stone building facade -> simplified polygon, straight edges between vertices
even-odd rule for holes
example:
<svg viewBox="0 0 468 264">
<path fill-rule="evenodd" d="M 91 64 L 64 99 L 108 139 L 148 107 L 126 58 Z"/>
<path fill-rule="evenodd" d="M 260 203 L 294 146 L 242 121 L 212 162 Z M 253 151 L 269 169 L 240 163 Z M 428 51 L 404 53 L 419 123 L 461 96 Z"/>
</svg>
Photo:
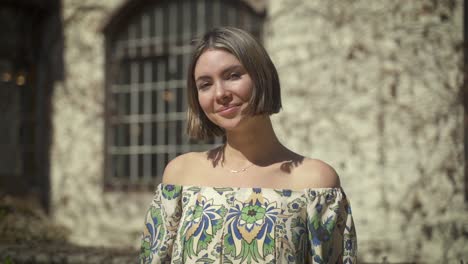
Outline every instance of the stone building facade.
<svg viewBox="0 0 468 264">
<path fill-rule="evenodd" d="M 266 13 L 263 28 L 263 40 L 278 69 L 282 85 L 283 111 L 272 118 L 280 138 L 288 146 L 302 154 L 327 161 L 338 171 L 344 188 L 351 199 L 358 234 L 360 259 L 367 262 L 387 260 L 391 263 L 409 261 L 433 263 L 467 261 L 468 219 L 464 172 L 463 121 L 464 114 L 460 94 L 463 77 L 463 4 L 461 0 L 441 1 L 420 0 L 416 1 L 320 1 L 277 0 L 271 1 L 245 1 L 255 10 Z M 90 0 L 63 0 L 63 9 L 65 44 L 64 56 L 66 69 L 64 81 L 56 83 L 53 99 L 53 140 L 51 158 L 51 209 L 54 220 L 70 229 L 72 242 L 85 245 L 101 245 L 114 247 L 137 246 L 144 214 L 153 194 L 149 191 L 111 191 L 104 188 L 105 65 L 104 36 L 101 30 L 105 24 L 125 2 L 121 0 L 94 1 Z"/>
<path fill-rule="evenodd" d="M 339 172 L 343 185 L 351 197 L 359 236 L 360 257 L 365 260 L 377 260 L 387 256 L 389 262 L 418 261 L 432 263 L 450 263 L 467 258 L 467 204 L 464 200 L 464 190 L 463 110 L 459 94 L 463 79 L 462 70 L 463 12 L 462 1 L 351 1 L 305 1 L 292 6 L 292 1 L 270 1 L 268 30 L 266 42 L 281 75 L 285 108 L 283 115 L 277 117 L 277 127 L 285 141 L 300 152 L 329 161 Z"/>
</svg>

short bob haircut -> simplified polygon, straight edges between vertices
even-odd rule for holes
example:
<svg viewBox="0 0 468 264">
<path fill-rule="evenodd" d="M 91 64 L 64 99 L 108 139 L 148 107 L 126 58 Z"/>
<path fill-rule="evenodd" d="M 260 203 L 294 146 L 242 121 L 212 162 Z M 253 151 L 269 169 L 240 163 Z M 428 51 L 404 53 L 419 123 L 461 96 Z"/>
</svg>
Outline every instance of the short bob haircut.
<svg viewBox="0 0 468 264">
<path fill-rule="evenodd" d="M 220 27 L 207 32 L 201 39 L 195 40 L 195 46 L 189 66 L 188 70 L 187 85 L 188 106 L 187 119 L 187 133 L 191 138 L 203 140 L 225 135 L 225 131 L 221 128 L 209 120 L 203 111 L 198 100 L 198 93 L 195 80 L 194 72 L 196 64 L 200 56 L 206 51 L 210 49 L 220 49 L 228 52 L 234 55 L 240 62 L 246 70 L 253 82 L 253 93 L 246 110 L 248 115 L 260 115 L 267 114 L 269 115 L 280 112 L 281 106 L 280 83 L 276 68 L 270 58 L 263 46 L 250 34 L 240 29 L 232 27 Z"/>
</svg>

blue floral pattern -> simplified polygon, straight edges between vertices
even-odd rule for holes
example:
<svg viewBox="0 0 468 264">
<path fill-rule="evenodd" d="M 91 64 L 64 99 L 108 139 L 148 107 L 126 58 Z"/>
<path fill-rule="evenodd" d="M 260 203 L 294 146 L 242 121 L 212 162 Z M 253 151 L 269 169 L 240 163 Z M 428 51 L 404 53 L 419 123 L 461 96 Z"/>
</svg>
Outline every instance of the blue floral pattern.
<svg viewBox="0 0 468 264">
<path fill-rule="evenodd" d="M 262 197 L 261 193 L 258 189 L 254 189 L 252 195 L 244 202 L 235 200 L 226 217 L 227 232 L 224 239 L 225 253 L 237 260 L 239 259 L 243 262 L 253 263 L 258 263 L 259 259 L 265 259 L 265 255 L 271 255 L 274 250 L 274 235 L 273 231 L 277 219 L 282 211 L 277 207 L 277 202 L 270 202 Z"/>
<path fill-rule="evenodd" d="M 158 188 L 147 214 L 142 238 L 140 254 L 140 263 L 288 263 L 356 263 L 357 243 L 355 230 L 349 203 L 341 188 L 332 188 L 296 190 L 256 188 L 221 188 L 171 185 L 162 183 Z"/>
</svg>

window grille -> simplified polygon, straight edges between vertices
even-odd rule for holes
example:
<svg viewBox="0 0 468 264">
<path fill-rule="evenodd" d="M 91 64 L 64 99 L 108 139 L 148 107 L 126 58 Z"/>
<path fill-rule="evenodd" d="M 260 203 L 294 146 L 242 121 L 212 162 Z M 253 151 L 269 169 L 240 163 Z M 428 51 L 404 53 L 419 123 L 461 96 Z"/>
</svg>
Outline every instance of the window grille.
<svg viewBox="0 0 468 264">
<path fill-rule="evenodd" d="M 105 169 L 105 185 L 109 188 L 126 188 L 151 189 L 160 182 L 165 165 L 178 155 L 191 151 L 201 151 L 209 149 L 220 143 L 219 140 L 198 141 L 190 140 L 186 134 L 186 111 L 187 101 L 185 87 L 185 79 L 191 51 L 191 40 L 216 26 L 230 25 L 245 29 L 260 37 L 263 16 L 256 13 L 240 1 L 202 0 L 159 1 L 151 6 L 143 8 L 128 18 L 112 36 L 106 35 L 106 124 Z"/>
</svg>

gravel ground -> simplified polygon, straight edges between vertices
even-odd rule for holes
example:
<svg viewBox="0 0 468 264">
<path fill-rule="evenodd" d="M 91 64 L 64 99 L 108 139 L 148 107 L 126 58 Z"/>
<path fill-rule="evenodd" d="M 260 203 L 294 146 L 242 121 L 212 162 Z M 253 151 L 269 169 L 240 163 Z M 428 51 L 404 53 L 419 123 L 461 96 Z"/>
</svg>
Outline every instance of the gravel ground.
<svg viewBox="0 0 468 264">
<path fill-rule="evenodd" d="M 126 248 L 122 249 L 98 247 L 86 247 L 74 245 L 68 242 L 67 239 L 69 232 L 67 229 L 52 222 L 36 203 L 27 200 L 14 198 L 0 195 L 0 264 L 41 263 L 87 263 L 91 264 L 98 263 L 113 263 L 118 264 L 137 263 L 138 253 L 133 249 Z"/>
</svg>

